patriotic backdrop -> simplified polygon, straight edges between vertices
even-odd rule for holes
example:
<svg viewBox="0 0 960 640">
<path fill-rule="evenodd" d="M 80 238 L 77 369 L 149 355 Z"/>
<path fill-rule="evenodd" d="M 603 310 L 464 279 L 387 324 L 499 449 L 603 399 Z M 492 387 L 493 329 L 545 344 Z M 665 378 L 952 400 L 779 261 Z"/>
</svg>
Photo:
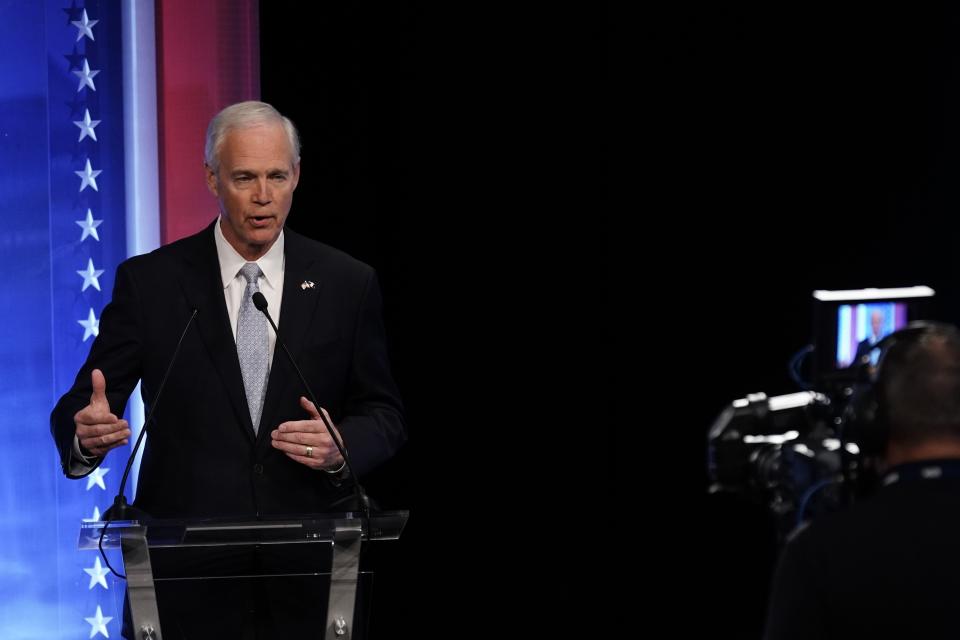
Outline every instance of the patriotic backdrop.
<svg viewBox="0 0 960 640">
<path fill-rule="evenodd" d="M 78 527 L 82 518 L 98 518 L 114 496 L 128 451 L 117 450 L 87 479 L 69 482 L 62 474 L 49 431 L 49 411 L 70 384 L 99 330 L 99 318 L 110 297 L 115 269 L 121 260 L 202 228 L 216 215 L 215 203 L 205 191 L 202 169 L 202 136 L 207 120 L 225 104 L 259 96 L 256 1 L 186 2 L 182 0 L 72 1 L 0 0 L 0 61 L 0 191 L 4 198 L 0 251 L 3 266 L 4 331 L 0 332 L 0 420 L 3 426 L 3 462 L 0 468 L 0 638 L 72 638 L 119 637 L 123 584 L 112 582 L 95 552 L 77 551 Z M 127 415 L 133 425 L 142 422 L 142 405 L 132 402 Z"/>
</svg>

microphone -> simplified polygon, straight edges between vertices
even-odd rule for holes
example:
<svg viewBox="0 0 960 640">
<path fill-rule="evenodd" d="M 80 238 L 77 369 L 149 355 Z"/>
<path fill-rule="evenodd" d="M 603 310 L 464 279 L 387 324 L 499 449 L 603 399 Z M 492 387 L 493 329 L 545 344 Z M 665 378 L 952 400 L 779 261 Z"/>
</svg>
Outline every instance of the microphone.
<svg viewBox="0 0 960 640">
<path fill-rule="evenodd" d="M 312 391 L 306 379 L 280 336 L 278 329 L 267 308 L 268 303 L 264 295 L 260 291 L 253 293 L 252 300 L 255 307 L 265 315 L 276 335 L 277 341 L 288 358 L 307 393 L 309 398 L 316 408 L 325 427 L 343 459 L 353 481 L 357 502 L 369 522 L 370 517 L 369 510 L 369 501 L 359 482 L 359 478 L 354 471 L 348 454 L 336 436 L 333 428 Z"/>
<path fill-rule="evenodd" d="M 148 427 L 158 405 L 167 380 L 177 359 L 182 344 L 192 322 L 198 313 L 198 309 L 194 308 L 183 330 L 160 384 L 149 413 L 146 418 L 137 440 L 129 456 L 119 488 L 113 504 L 104 515 L 105 519 L 98 542 L 99 551 L 106 565 L 115 576 L 126 580 L 126 575 L 119 574 L 110 564 L 103 550 L 102 544 L 105 533 L 111 521 L 116 520 L 128 520 L 134 517 L 142 519 L 146 514 L 128 504 L 124 495 L 125 486 L 135 458 L 139 448 L 147 432 Z"/>
</svg>

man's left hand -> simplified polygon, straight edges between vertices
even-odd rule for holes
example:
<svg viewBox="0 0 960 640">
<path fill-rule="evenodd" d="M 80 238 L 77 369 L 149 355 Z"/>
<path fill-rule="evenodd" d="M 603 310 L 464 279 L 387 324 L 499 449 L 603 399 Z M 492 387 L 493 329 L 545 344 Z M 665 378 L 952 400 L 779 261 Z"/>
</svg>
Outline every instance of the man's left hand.
<svg viewBox="0 0 960 640">
<path fill-rule="evenodd" d="M 343 459 L 328 432 L 315 405 L 305 397 L 300 397 L 300 405 L 311 417 L 306 420 L 290 421 L 282 423 L 271 434 L 273 447 L 282 451 L 291 459 L 314 469 L 335 470 L 342 466 Z M 342 445 L 342 439 L 334 424 L 330 421 L 338 440 Z M 325 409 L 320 408 L 326 418 L 330 420 L 329 415 Z"/>
</svg>

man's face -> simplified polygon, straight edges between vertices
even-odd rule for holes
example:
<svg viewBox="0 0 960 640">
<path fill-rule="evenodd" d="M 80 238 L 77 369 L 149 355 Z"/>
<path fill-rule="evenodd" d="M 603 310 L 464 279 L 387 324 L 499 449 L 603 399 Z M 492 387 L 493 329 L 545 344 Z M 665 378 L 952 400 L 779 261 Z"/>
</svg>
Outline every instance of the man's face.
<svg viewBox="0 0 960 640">
<path fill-rule="evenodd" d="M 871 323 L 873 332 L 875 336 L 879 336 L 881 332 L 883 325 L 883 315 L 877 312 L 874 312 L 871 317 Z"/>
<path fill-rule="evenodd" d="M 265 254 L 280 234 L 292 204 L 292 197 L 299 180 L 300 165 L 292 166 L 292 154 L 288 138 L 280 122 L 231 130 L 225 136 L 219 155 L 219 169 L 215 174 L 210 167 L 206 167 L 208 188 L 218 198 L 221 216 L 221 228 L 227 241 L 247 260 L 253 261 Z"/>
</svg>

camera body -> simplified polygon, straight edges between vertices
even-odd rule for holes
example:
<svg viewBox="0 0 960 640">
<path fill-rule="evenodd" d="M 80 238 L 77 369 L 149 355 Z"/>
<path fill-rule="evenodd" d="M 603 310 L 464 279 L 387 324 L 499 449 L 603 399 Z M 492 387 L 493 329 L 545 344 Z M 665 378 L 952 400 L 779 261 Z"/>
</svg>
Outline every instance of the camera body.
<svg viewBox="0 0 960 640">
<path fill-rule="evenodd" d="M 711 492 L 730 492 L 764 503 L 775 518 L 778 537 L 782 539 L 797 526 L 819 514 L 838 509 L 869 490 L 870 469 L 876 469 L 876 461 L 845 433 L 844 426 L 855 421 L 865 428 L 865 419 L 858 409 L 859 403 L 831 397 L 821 392 L 806 391 L 787 395 L 768 397 L 762 393 L 735 400 L 722 411 L 708 432 L 708 469 Z"/>
</svg>

